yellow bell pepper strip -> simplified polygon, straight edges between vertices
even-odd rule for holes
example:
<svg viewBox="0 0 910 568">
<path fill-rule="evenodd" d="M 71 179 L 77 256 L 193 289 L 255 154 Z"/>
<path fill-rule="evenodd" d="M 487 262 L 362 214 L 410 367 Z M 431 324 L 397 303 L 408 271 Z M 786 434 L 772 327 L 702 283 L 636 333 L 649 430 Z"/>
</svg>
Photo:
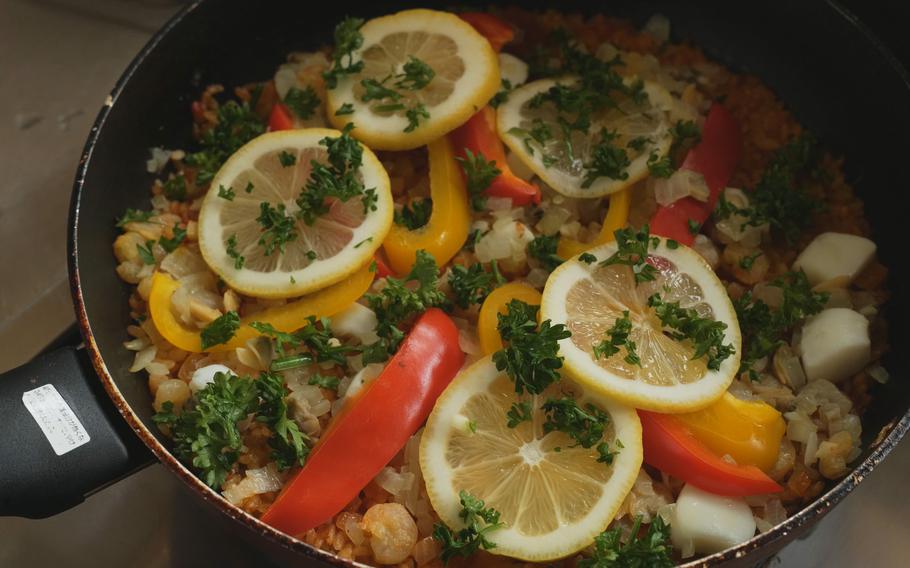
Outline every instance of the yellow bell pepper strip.
<svg viewBox="0 0 910 568">
<path fill-rule="evenodd" d="M 566 237 L 560 238 L 557 249 L 557 255 L 564 260 L 580 254 L 593 247 L 613 241 L 615 231 L 624 227 L 628 220 L 631 201 L 631 188 L 626 188 L 610 195 L 608 209 L 599 235 L 592 242 L 583 242 Z"/>
<path fill-rule="evenodd" d="M 444 136 L 428 144 L 430 191 L 432 202 L 432 212 L 427 225 L 413 231 L 398 225 L 393 225 L 383 244 L 392 271 L 397 274 L 408 274 L 415 261 L 417 251 L 422 249 L 432 255 L 440 268 L 448 263 L 458 252 L 467 240 L 471 218 L 465 181 L 448 138 Z"/>
<path fill-rule="evenodd" d="M 504 348 L 498 329 L 498 314 L 505 314 L 507 310 L 507 304 L 514 299 L 520 300 L 531 305 L 539 305 L 541 301 L 541 294 L 534 287 L 518 282 L 511 282 L 493 290 L 487 297 L 481 307 L 478 318 L 478 334 L 481 347 L 485 355 L 489 355 Z"/>
<path fill-rule="evenodd" d="M 292 332 L 304 326 L 309 316 L 324 317 L 333 315 L 347 308 L 367 291 L 375 276 L 367 266 L 345 280 L 284 305 L 266 309 L 241 319 L 241 325 L 231 340 L 226 343 L 213 346 L 208 349 L 202 349 L 200 330 L 186 326 L 176 317 L 171 309 L 171 296 L 180 287 L 179 282 L 166 273 L 156 272 L 153 277 L 149 301 L 149 313 L 158 332 L 168 341 L 182 350 L 196 353 L 228 351 L 244 345 L 248 339 L 260 334 L 248 324 L 255 322 L 269 323 L 280 332 Z"/>
<path fill-rule="evenodd" d="M 761 401 L 745 401 L 738 399 L 729 393 L 725 393 L 718 401 L 706 408 L 695 412 L 674 415 L 695 437 L 716 454 L 721 455 L 729 454 L 739 465 L 752 465 L 764 471 L 769 471 L 777 461 L 781 442 L 786 430 L 786 425 L 780 413 L 775 408 Z"/>
</svg>

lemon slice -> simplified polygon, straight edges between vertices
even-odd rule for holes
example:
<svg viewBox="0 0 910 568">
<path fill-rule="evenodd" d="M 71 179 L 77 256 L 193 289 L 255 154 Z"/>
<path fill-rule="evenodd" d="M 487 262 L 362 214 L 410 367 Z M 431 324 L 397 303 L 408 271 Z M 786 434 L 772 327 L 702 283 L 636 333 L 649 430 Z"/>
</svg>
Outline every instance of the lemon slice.
<svg viewBox="0 0 910 568">
<path fill-rule="evenodd" d="M 250 296 L 269 298 L 285 298 L 303 295 L 341 281 L 366 264 L 384 239 L 392 224 L 393 208 L 388 175 L 374 154 L 363 146 L 362 164 L 358 174 L 366 188 L 375 190 L 375 209 L 367 208 L 360 196 L 344 201 L 334 199 L 327 211 L 310 225 L 295 215 L 300 209 L 296 201 L 304 189 L 312 169 L 311 160 L 326 162 L 327 152 L 320 140 L 342 136 L 340 131 L 314 128 L 267 133 L 252 140 L 230 157 L 214 178 L 199 213 L 199 242 L 202 255 L 209 266 L 234 289 Z M 276 249 L 270 251 L 259 241 L 265 234 L 259 219 L 264 204 L 276 211 L 281 206 L 292 237 L 283 244 L 284 250 Z M 228 187 L 231 199 L 223 197 Z"/>
<path fill-rule="evenodd" d="M 568 556 L 587 546 L 611 521 L 637 477 L 642 461 L 641 425 L 634 410 L 583 390 L 572 382 L 560 380 L 538 396 L 523 396 L 532 405 L 532 420 L 509 429 L 506 415 L 512 404 L 520 400 L 510 379 L 498 370 L 488 356 L 462 372 L 438 399 L 421 438 L 420 464 L 432 505 L 443 521 L 454 529 L 461 528 L 459 491 L 467 491 L 498 511 L 505 526 L 487 534 L 496 545 L 490 552 L 531 561 L 546 561 Z M 581 408 L 590 403 L 608 414 L 610 419 L 603 438 L 617 454 L 610 465 L 598 461 L 595 447 L 584 449 L 562 432 L 543 433 L 545 415 L 539 408 L 549 398 L 558 398 L 572 394 Z"/>
<path fill-rule="evenodd" d="M 329 120 L 339 128 L 350 121 L 358 126 L 352 134 L 372 148 L 383 150 L 404 150 L 419 147 L 447 133 L 463 123 L 489 101 L 500 87 L 498 60 L 488 41 L 469 24 L 451 13 L 424 9 L 413 9 L 370 20 L 361 28 L 363 47 L 353 53 L 353 60 L 363 60 L 364 66 L 362 72 L 340 78 L 337 87 L 328 91 Z M 427 85 L 419 89 L 396 88 L 395 84 L 412 57 L 430 66 L 434 74 Z M 364 102 L 363 80 L 375 80 L 398 92 L 401 98 L 394 101 L 388 98 Z M 416 127 L 411 130 L 406 111 L 422 104 L 429 116 L 420 118 Z M 343 105 L 350 105 L 353 113 L 335 115 Z"/>
<path fill-rule="evenodd" d="M 573 336 L 559 342 L 566 371 L 580 383 L 632 406 L 660 412 L 686 412 L 703 408 L 722 396 L 734 378 L 740 363 L 741 337 L 735 311 L 723 285 L 702 257 L 690 248 L 676 244 L 669 248 L 666 240 L 660 239 L 660 244 L 649 252 L 649 263 L 657 269 L 656 280 L 636 283 L 631 268 L 623 265 L 601 266 L 597 263 L 586 264 L 574 258 L 553 271 L 546 284 L 541 304 L 541 317 L 567 326 Z M 706 356 L 693 359 L 694 349 L 689 340 L 679 341 L 668 336 L 653 309 L 648 306 L 648 297 L 657 292 L 664 302 L 679 302 L 680 307 L 696 309 L 698 315 L 725 323 L 723 343 L 731 345 L 736 352 L 721 361 L 718 370 L 708 369 Z M 625 347 L 620 347 L 620 353 L 595 359 L 592 348 L 606 338 L 606 333 L 627 309 L 632 327 L 628 338 L 635 342 L 641 366 L 625 361 Z M 616 243 L 609 243 L 587 251 L 602 262 L 617 251 Z"/>
<path fill-rule="evenodd" d="M 663 157 L 669 149 L 672 139 L 668 112 L 673 106 L 672 94 L 658 84 L 644 81 L 643 91 L 648 97 L 637 103 L 632 97 L 618 93 L 613 96 L 616 106 L 599 112 L 592 117 L 592 123 L 586 132 L 571 130 L 569 145 L 557 120 L 557 111 L 550 101 L 535 107 L 532 99 L 558 85 L 572 86 L 578 82 L 576 78 L 568 77 L 560 79 L 545 79 L 526 84 L 512 91 L 507 100 L 498 107 L 497 122 L 500 136 L 518 158 L 553 189 L 569 197 L 596 198 L 616 192 L 648 176 L 648 161 L 650 156 Z M 624 150 L 630 162 L 625 169 L 625 180 L 598 176 L 588 187 L 584 187 L 587 166 L 591 161 L 592 150 L 600 141 L 604 129 L 617 135 L 610 144 Z"/>
</svg>

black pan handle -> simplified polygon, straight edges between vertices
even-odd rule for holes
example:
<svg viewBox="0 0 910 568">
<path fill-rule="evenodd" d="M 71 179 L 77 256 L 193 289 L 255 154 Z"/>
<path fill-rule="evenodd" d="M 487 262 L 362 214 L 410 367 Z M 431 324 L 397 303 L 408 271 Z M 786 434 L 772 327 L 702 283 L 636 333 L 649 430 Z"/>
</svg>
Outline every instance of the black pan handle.
<svg viewBox="0 0 910 568">
<path fill-rule="evenodd" d="M 77 505 L 94 492 L 152 463 L 155 458 L 123 420 L 104 390 L 83 349 L 64 347 L 41 355 L 27 364 L 0 375 L 0 516 L 47 517 Z"/>
</svg>

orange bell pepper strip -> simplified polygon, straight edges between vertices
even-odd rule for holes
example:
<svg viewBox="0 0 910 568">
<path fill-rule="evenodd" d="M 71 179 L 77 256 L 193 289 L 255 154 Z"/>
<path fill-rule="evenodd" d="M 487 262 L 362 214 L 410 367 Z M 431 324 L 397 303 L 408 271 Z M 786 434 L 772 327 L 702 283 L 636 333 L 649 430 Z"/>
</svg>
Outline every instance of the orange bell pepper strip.
<svg viewBox="0 0 910 568">
<path fill-rule="evenodd" d="M 775 408 L 761 401 L 745 401 L 738 399 L 729 393 L 725 393 L 718 401 L 699 411 L 673 415 L 703 444 L 718 455 L 729 455 L 740 465 L 752 465 L 764 471 L 771 470 L 777 461 L 781 442 L 786 430 L 786 425 L 780 413 Z"/>
<path fill-rule="evenodd" d="M 483 302 L 478 315 L 478 336 L 481 347 L 485 355 L 489 355 L 503 349 L 503 343 L 498 330 L 498 314 L 505 314 L 507 310 L 507 304 L 514 299 L 520 300 L 531 305 L 539 305 L 541 301 L 541 293 L 529 285 L 519 282 L 510 282 L 492 291 Z"/>
<path fill-rule="evenodd" d="M 422 315 L 405 338 L 399 350 L 391 359 L 377 378 L 370 382 L 350 400 L 333 420 L 311 452 L 305 464 L 262 517 L 262 521 L 288 534 L 299 535 L 329 520 L 346 506 L 382 469 L 405 445 L 410 437 L 423 425 L 439 396 L 459 371 L 465 357 L 458 344 L 458 330 L 450 318 L 438 308 L 431 308 Z"/>
<path fill-rule="evenodd" d="M 497 197 L 507 197 L 512 199 L 513 205 L 525 205 L 529 203 L 540 203 L 541 193 L 538 187 L 516 176 L 510 169 L 506 161 L 503 144 L 498 135 L 496 124 L 496 112 L 492 107 L 486 106 L 474 115 L 465 123 L 454 130 L 448 135 L 456 152 L 460 158 L 465 159 L 467 150 L 474 155 L 482 155 L 485 160 L 494 162 L 500 173 L 485 191 L 486 195 Z"/>
<path fill-rule="evenodd" d="M 593 247 L 613 241 L 615 231 L 624 227 L 628 220 L 631 201 L 631 188 L 626 188 L 610 195 L 608 209 L 600 232 L 594 240 L 586 243 L 566 237 L 560 238 L 557 249 L 557 254 L 560 258 L 567 259 L 580 254 Z"/>
<path fill-rule="evenodd" d="M 449 140 L 444 136 L 428 144 L 430 189 L 433 210 L 427 225 L 413 231 L 394 223 L 382 245 L 392 270 L 396 274 L 408 274 L 415 261 L 417 251 L 422 249 L 433 256 L 438 266 L 443 266 L 455 256 L 467 240 L 471 218 L 466 186 L 460 166 L 457 162 Z"/>
<path fill-rule="evenodd" d="M 755 466 L 734 464 L 724 460 L 698 440 L 675 415 L 662 414 L 638 410 L 642 426 L 642 439 L 645 463 L 711 493 L 728 496 L 744 496 L 780 492 L 783 488 Z"/>
<path fill-rule="evenodd" d="M 498 18 L 486 12 L 464 12 L 459 14 L 459 17 L 469 23 L 474 29 L 488 40 L 495 52 L 499 52 L 505 44 L 511 42 L 514 38 L 514 30 L 508 25 Z"/>
<path fill-rule="evenodd" d="M 226 343 L 213 346 L 208 349 L 202 350 L 200 330 L 186 326 L 174 314 L 171 308 L 171 297 L 180 286 L 179 282 L 166 273 L 156 272 L 153 277 L 149 301 L 149 312 L 156 329 L 166 340 L 182 350 L 196 353 L 226 351 L 244 346 L 247 340 L 261 334 L 248 325 L 253 322 L 269 323 L 281 332 L 293 332 L 304 326 L 309 316 L 322 317 L 331 316 L 345 309 L 365 293 L 373 281 L 374 273 L 365 267 L 345 280 L 284 305 L 266 309 L 241 319 L 241 324 L 234 336 Z"/>
<path fill-rule="evenodd" d="M 709 189 L 709 198 L 706 203 L 687 196 L 666 206 L 659 206 L 649 224 L 651 233 L 673 239 L 689 246 L 694 242 L 694 235 L 689 225 L 700 227 L 708 218 L 713 211 L 720 193 L 729 181 L 743 152 L 740 126 L 733 117 L 722 105 L 715 103 L 710 109 L 702 130 L 700 142 L 689 151 L 680 169 L 691 170 L 702 174 Z"/>
</svg>

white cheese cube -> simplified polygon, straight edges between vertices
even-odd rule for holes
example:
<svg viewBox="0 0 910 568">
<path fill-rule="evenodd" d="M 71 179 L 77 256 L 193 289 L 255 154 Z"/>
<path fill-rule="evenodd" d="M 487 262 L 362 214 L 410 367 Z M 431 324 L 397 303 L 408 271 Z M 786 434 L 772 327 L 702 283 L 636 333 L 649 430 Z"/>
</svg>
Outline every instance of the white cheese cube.
<svg viewBox="0 0 910 568">
<path fill-rule="evenodd" d="M 687 484 L 681 490 L 670 520 L 671 540 L 677 548 L 704 554 L 710 554 L 747 541 L 755 534 L 756 524 L 750 508 L 743 499 L 716 495 Z"/>
<path fill-rule="evenodd" d="M 197 369 L 192 375 L 188 386 L 193 393 L 195 393 L 203 389 L 210 383 L 214 382 L 214 378 L 216 373 L 234 374 L 232 370 L 224 365 L 218 364 L 212 364 Z"/>
<path fill-rule="evenodd" d="M 509 81 L 512 88 L 516 87 L 526 82 L 528 77 L 528 65 L 520 59 L 508 53 L 499 53 L 499 63 L 501 79 Z"/>
<path fill-rule="evenodd" d="M 800 344 L 803 366 L 809 381 L 824 379 L 833 382 L 839 382 L 853 375 L 870 362 L 871 352 L 868 319 L 861 314 L 848 308 L 828 308 L 808 320 L 803 328 Z"/>
<path fill-rule="evenodd" d="M 805 272 L 810 283 L 814 285 L 839 277 L 846 278 L 848 282 L 853 280 L 865 267 L 874 256 L 876 249 L 875 243 L 866 238 L 849 234 L 827 232 L 819 235 L 802 251 L 793 264 L 793 270 L 801 270 Z"/>
</svg>

